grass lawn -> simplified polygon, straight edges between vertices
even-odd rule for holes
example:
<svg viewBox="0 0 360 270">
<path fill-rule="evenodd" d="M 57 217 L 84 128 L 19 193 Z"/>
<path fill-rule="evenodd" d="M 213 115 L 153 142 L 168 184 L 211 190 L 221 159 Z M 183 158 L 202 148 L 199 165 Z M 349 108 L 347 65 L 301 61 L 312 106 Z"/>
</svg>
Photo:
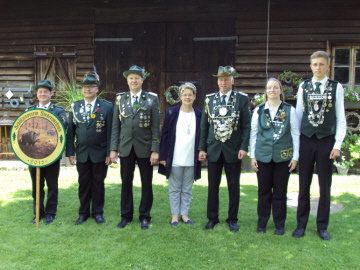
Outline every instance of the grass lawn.
<svg viewBox="0 0 360 270">
<path fill-rule="evenodd" d="M 360 231 L 359 227 L 360 207 L 360 176 L 333 176 L 332 201 L 344 204 L 345 210 L 331 215 L 329 230 L 332 237 L 330 241 L 322 241 L 316 234 L 315 216 L 311 216 L 304 239 L 295 239 L 290 236 L 296 225 L 295 211 L 289 207 L 284 236 L 275 236 L 273 221 L 269 221 L 266 234 L 262 235 L 256 233 L 257 182 L 255 173 L 243 173 L 241 177 L 241 200 L 239 214 L 240 232 L 231 234 L 226 223 L 228 199 L 226 181 L 224 177 L 220 193 L 220 223 L 211 231 L 202 230 L 206 223 L 207 171 L 203 170 L 202 179 L 196 182 L 193 189 L 193 199 L 189 216 L 195 223 L 194 227 L 182 223 L 177 227 L 171 227 L 169 223 L 171 216 L 169 207 L 167 182 L 163 176 L 154 173 L 154 201 L 151 228 L 143 231 L 137 218 L 141 188 L 137 168 L 134 186 L 135 202 L 135 212 L 134 221 L 123 230 L 116 227 L 120 219 L 119 210 L 121 185 L 118 168 L 110 168 L 106 182 L 105 224 L 97 225 L 92 218 L 78 226 L 73 225 L 78 217 L 77 176 L 76 168 L 61 168 L 58 212 L 54 223 L 45 226 L 41 221 L 39 229 L 29 223 L 33 217 L 31 191 L 31 183 L 28 171 L 1 171 L 0 192 L 1 211 L 0 216 L 0 269 L 360 269 L 359 249 Z M 291 175 L 288 192 L 295 194 L 298 190 L 298 175 Z M 318 195 L 317 176 L 313 178 L 312 196 Z"/>
</svg>

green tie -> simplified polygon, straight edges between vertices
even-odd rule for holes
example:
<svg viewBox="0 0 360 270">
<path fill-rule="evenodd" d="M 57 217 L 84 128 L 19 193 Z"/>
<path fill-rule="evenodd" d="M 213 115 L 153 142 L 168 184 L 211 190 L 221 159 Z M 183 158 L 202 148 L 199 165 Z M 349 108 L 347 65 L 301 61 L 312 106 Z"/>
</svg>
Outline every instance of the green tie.
<svg viewBox="0 0 360 270">
<path fill-rule="evenodd" d="M 320 94 L 321 93 L 320 88 L 321 82 L 317 82 L 316 81 L 315 86 L 316 84 L 315 93 L 319 93 Z"/>
<path fill-rule="evenodd" d="M 226 99 L 225 101 L 226 95 L 222 95 L 222 100 L 221 105 L 225 106 L 226 104 Z"/>
<path fill-rule="evenodd" d="M 137 109 L 138 103 L 137 99 L 137 95 L 132 96 L 136 99 L 135 100 L 133 103 L 133 113 L 135 113 Z"/>
</svg>

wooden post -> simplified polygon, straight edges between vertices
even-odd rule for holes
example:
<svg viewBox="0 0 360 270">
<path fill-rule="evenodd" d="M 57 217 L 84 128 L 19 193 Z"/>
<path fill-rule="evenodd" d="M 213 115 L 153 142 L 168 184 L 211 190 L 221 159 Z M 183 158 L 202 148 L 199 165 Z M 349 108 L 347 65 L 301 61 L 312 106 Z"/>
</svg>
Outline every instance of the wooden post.
<svg viewBox="0 0 360 270">
<path fill-rule="evenodd" d="M 36 167 L 36 228 L 40 227 L 39 226 L 40 214 L 40 168 L 38 167 Z"/>
</svg>

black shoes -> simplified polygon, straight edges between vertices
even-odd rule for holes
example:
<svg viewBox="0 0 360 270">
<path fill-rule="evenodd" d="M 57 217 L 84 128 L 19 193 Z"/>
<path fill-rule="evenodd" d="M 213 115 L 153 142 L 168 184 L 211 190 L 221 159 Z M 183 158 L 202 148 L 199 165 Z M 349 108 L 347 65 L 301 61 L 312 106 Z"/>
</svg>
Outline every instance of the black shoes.
<svg viewBox="0 0 360 270">
<path fill-rule="evenodd" d="M 36 216 L 32 219 L 31 224 L 35 224 L 36 222 Z M 45 217 L 44 213 L 43 215 L 40 215 L 39 220 L 40 222 L 40 220 L 45 218 Z"/>
<path fill-rule="evenodd" d="M 209 220 L 205 227 L 204 226 L 204 230 L 209 230 L 214 228 L 217 223 L 218 225 L 219 221 L 217 221 Z"/>
<path fill-rule="evenodd" d="M 124 219 L 123 219 L 118 223 L 117 228 L 125 228 L 128 224 L 128 223 L 132 222 Z"/>
<path fill-rule="evenodd" d="M 79 225 L 85 222 L 88 218 L 88 216 L 82 215 L 81 214 L 75 223 L 75 225 Z"/>
<path fill-rule="evenodd" d="M 55 218 L 55 215 L 48 215 L 46 216 L 45 225 L 47 225 L 53 222 Z"/>
<path fill-rule="evenodd" d="M 257 233 L 261 234 L 265 234 L 266 232 L 266 228 L 262 227 L 258 227 L 256 231 L 257 231 Z"/>
<path fill-rule="evenodd" d="M 227 223 L 229 224 L 230 233 L 231 232 L 235 232 L 239 231 L 239 228 L 237 224 L 238 223 L 232 222 Z"/>
<path fill-rule="evenodd" d="M 306 229 L 301 228 L 299 229 L 297 229 L 293 232 L 292 237 L 296 238 L 300 238 L 304 236 L 305 230 Z"/>
<path fill-rule="evenodd" d="M 95 215 L 94 218 L 97 224 L 101 224 L 105 222 L 105 220 L 101 214 L 97 214 L 99 215 Z"/>
<path fill-rule="evenodd" d="M 150 226 L 150 221 L 146 219 L 143 219 L 141 222 L 141 228 L 144 229 L 148 229 Z"/>
<path fill-rule="evenodd" d="M 276 235 L 284 235 L 285 231 L 283 227 L 282 228 L 276 229 L 274 233 Z"/>
<path fill-rule="evenodd" d="M 319 237 L 323 240 L 330 240 L 331 238 L 328 232 L 326 231 L 328 230 L 322 230 L 318 229 L 318 233 Z"/>
</svg>

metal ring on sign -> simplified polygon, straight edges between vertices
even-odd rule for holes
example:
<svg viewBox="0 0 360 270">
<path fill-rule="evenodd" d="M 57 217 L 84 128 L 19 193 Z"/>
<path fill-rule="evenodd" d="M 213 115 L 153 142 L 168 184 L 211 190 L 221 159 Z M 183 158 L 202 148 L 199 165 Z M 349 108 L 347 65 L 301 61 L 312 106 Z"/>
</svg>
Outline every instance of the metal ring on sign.
<svg viewBox="0 0 360 270">
<path fill-rule="evenodd" d="M 19 100 L 17 99 L 11 99 L 10 102 L 10 106 L 13 108 L 17 108 L 19 105 Z"/>
</svg>

